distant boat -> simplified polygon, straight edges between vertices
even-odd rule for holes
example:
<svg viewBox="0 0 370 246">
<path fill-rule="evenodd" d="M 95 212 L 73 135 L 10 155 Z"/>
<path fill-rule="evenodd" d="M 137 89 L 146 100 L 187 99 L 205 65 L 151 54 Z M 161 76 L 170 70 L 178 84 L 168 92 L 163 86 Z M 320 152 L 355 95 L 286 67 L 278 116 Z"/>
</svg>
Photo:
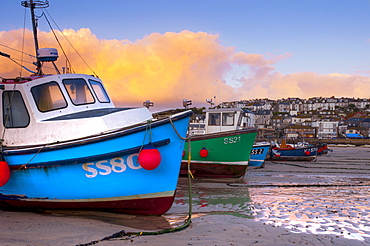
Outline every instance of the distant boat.
<svg viewBox="0 0 370 246">
<path fill-rule="evenodd" d="M 325 143 L 322 143 L 318 144 L 318 151 L 317 149 L 318 155 L 324 155 L 328 153 L 330 151 L 332 152 L 333 150 L 328 148 L 328 145 Z"/>
<path fill-rule="evenodd" d="M 284 140 L 283 138 L 281 146 L 276 143 L 271 146 L 270 159 L 271 160 L 297 161 L 313 161 L 317 156 L 317 146 L 308 144 L 296 145 L 297 146 L 286 144 L 285 138 Z"/>
<path fill-rule="evenodd" d="M 251 152 L 249 164 L 248 163 L 248 168 L 256 168 L 263 167 L 263 166 L 268 155 L 270 150 L 271 144 L 270 142 L 255 142 L 253 146 Z"/>
<path fill-rule="evenodd" d="M 186 174 L 188 171 L 188 158 L 189 148 L 191 153 L 190 164 L 190 170 L 195 177 L 220 178 L 238 178 L 243 176 L 247 169 L 251 152 L 257 133 L 257 129 L 253 128 L 244 128 L 241 126 L 244 113 L 243 109 L 233 108 L 223 108 L 219 109 L 211 109 L 205 110 L 206 115 L 204 123 L 194 123 L 190 125 L 189 132 L 191 135 L 190 147 L 186 142 L 181 168 L 181 174 Z"/>
<path fill-rule="evenodd" d="M 0 167 L 0 207 L 59 209 L 110 210 L 128 213 L 161 215 L 168 211 L 173 202 L 177 185 L 184 143 L 181 137 L 185 137 L 192 112 L 188 111 L 153 121 L 152 115 L 147 108 L 116 108 L 98 77 L 81 74 L 66 74 L 44 75 L 42 68 L 44 62 L 54 63 L 58 56 L 56 49 L 37 49 L 37 72 L 31 76 L 3 79 L 0 84 L 2 91 L 0 99 L 2 143 Z M 22 1 L 23 7 L 30 7 L 32 16 L 35 8 L 44 8 L 48 6 L 48 1 Z M 37 47 L 37 36 L 34 32 Z"/>
</svg>

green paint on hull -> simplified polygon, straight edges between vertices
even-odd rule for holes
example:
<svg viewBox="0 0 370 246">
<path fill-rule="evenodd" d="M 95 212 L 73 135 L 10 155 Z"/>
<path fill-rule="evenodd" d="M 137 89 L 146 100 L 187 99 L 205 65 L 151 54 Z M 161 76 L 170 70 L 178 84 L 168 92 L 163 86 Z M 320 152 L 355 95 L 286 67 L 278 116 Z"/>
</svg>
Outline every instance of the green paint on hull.
<svg viewBox="0 0 370 246">
<path fill-rule="evenodd" d="M 245 131 L 239 130 L 237 131 L 233 131 L 214 134 L 210 134 L 201 136 L 194 137 L 194 140 L 191 140 L 190 144 L 191 154 L 191 162 L 194 163 L 200 162 L 199 163 L 221 164 L 225 164 L 229 163 L 232 165 L 242 165 L 243 161 L 245 166 L 249 160 L 251 151 L 257 134 L 257 130 L 251 130 Z M 185 151 L 185 155 L 183 157 L 183 162 L 188 160 L 188 143 L 186 143 L 184 151 Z M 205 148 L 208 152 L 208 156 L 204 157 L 204 158 L 200 156 L 200 149 Z"/>
</svg>

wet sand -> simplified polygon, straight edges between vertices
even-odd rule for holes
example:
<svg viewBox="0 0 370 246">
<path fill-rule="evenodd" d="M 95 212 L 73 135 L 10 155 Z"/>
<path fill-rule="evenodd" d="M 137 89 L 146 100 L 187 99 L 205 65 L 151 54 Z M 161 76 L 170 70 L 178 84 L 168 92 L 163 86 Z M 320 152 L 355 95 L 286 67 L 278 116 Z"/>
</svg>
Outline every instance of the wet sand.
<svg viewBox="0 0 370 246">
<path fill-rule="evenodd" d="M 100 240 L 123 230 L 127 232 L 156 232 L 166 229 L 175 228 L 184 224 L 189 212 L 188 190 L 187 179 L 180 178 L 176 199 L 171 209 L 163 216 L 140 216 L 91 211 L 43 211 L 25 212 L 0 210 L 0 245 L 81 245 L 143 245 L 370 245 L 370 148 L 356 147 L 331 147 L 334 151 L 325 156 L 319 156 L 316 162 L 266 162 L 265 168 L 249 170 L 243 179 L 192 179 L 192 224 L 183 230 L 159 235 L 126 236 L 121 238 L 101 241 Z"/>
</svg>

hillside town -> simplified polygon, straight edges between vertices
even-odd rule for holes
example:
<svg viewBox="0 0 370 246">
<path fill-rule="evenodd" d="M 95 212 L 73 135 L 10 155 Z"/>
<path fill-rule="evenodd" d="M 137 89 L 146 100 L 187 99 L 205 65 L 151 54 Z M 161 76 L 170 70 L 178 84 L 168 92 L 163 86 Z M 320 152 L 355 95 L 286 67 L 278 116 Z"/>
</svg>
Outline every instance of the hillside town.
<svg viewBox="0 0 370 246">
<path fill-rule="evenodd" d="M 245 100 L 230 102 L 223 102 L 216 107 L 221 108 L 240 108 L 244 110 L 246 115 L 247 120 L 244 124 L 249 127 L 255 127 L 259 129 L 260 137 L 273 138 L 284 136 L 288 138 L 315 138 L 322 139 L 345 138 L 369 138 L 370 134 L 370 99 L 340 98 L 333 97 L 328 98 L 322 97 L 315 97 L 307 99 L 291 98 L 275 100 L 267 99 L 261 99 Z"/>
</svg>

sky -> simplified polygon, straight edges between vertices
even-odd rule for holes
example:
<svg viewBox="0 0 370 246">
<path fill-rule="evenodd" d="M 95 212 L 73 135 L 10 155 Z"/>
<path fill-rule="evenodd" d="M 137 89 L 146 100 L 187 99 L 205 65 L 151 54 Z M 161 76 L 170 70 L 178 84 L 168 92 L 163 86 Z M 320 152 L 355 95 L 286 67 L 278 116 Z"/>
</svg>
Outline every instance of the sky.
<svg viewBox="0 0 370 246">
<path fill-rule="evenodd" d="M 89 67 L 102 79 L 116 106 L 141 106 L 146 99 L 154 102 L 155 108 L 181 108 L 183 99 L 191 100 L 195 107 L 207 106 L 206 99 L 212 99 L 214 103 L 262 98 L 278 99 L 292 97 L 341 97 L 370 98 L 370 0 L 162 0 L 108 0 L 104 1 L 84 0 L 49 0 L 49 7 L 44 11 L 76 73 L 92 73 L 82 60 L 81 55 Z M 32 58 L 17 51 L 22 50 L 29 54 L 35 54 L 34 50 L 29 9 L 23 8 L 18 0 L 0 0 L 0 51 L 9 54 L 12 58 L 32 62 Z M 38 34 L 41 48 L 52 47 L 59 49 L 59 66 L 65 66 L 65 58 L 55 39 L 45 18 L 41 17 L 38 22 Z M 27 76 L 27 72 L 6 58 L 0 57 L 0 77 Z M 40 16 L 43 12 L 39 9 L 35 14 Z M 32 64 L 23 63 L 32 70 Z"/>
</svg>

